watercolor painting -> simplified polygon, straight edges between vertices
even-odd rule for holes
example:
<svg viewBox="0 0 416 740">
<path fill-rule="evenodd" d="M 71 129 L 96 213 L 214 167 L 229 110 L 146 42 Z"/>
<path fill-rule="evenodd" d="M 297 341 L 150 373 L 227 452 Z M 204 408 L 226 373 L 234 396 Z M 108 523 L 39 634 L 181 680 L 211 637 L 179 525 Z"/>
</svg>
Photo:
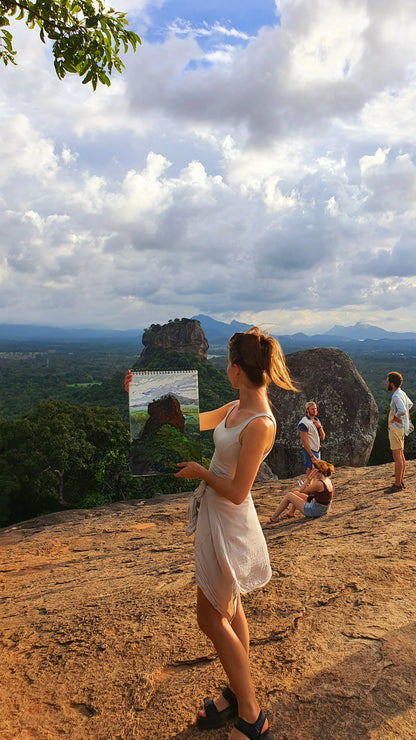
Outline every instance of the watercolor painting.
<svg viewBox="0 0 416 740">
<path fill-rule="evenodd" d="M 172 474 L 177 471 L 176 463 L 187 460 L 201 461 L 199 422 L 198 374 L 195 369 L 185 371 L 149 371 L 133 372 L 129 390 L 129 401 L 131 448 L 131 472 L 133 476 L 148 476 Z"/>
</svg>

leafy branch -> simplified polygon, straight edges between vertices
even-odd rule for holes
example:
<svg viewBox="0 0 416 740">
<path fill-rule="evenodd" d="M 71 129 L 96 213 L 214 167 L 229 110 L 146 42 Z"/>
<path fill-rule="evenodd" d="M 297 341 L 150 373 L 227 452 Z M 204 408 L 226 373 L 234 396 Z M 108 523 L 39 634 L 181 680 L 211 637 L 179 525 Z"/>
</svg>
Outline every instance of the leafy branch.
<svg viewBox="0 0 416 740">
<path fill-rule="evenodd" d="M 10 24 L 10 19 L 23 20 L 30 29 L 38 27 L 41 40 L 45 43 L 46 38 L 51 40 L 56 74 L 61 80 L 68 73 L 74 73 L 82 77 L 83 84 L 90 83 L 95 91 L 98 82 L 110 86 L 110 77 L 114 69 L 120 74 L 124 66 L 119 54 L 127 52 L 130 46 L 134 52 L 141 41 L 138 35 L 129 29 L 125 13 L 117 12 L 112 8 L 106 11 L 101 0 L 39 0 L 33 1 L 0 0 L 0 59 L 6 67 L 9 63 L 15 64 L 16 51 L 13 47 L 13 35 L 7 28 Z"/>
</svg>

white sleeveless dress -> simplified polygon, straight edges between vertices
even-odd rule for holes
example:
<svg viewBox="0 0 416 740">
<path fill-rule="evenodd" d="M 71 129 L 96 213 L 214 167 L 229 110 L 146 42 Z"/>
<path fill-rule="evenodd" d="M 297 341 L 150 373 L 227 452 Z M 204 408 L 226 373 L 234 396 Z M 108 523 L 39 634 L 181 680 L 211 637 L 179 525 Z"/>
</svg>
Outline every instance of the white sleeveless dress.
<svg viewBox="0 0 416 740">
<path fill-rule="evenodd" d="M 242 504 L 235 504 L 218 494 L 208 485 L 201 499 L 195 535 L 195 574 L 197 584 L 216 610 L 231 621 L 235 615 L 237 592 L 245 593 L 265 585 L 272 575 L 267 547 L 250 492 Z M 226 421 L 234 405 L 214 431 L 215 450 L 209 468 L 217 476 L 230 479 L 234 476 L 241 447 L 239 437 L 244 428 L 255 418 L 265 416 L 275 421 L 274 416 L 264 413 L 256 414 L 234 427 L 226 428 Z M 263 456 L 264 460 L 270 450 Z"/>
</svg>

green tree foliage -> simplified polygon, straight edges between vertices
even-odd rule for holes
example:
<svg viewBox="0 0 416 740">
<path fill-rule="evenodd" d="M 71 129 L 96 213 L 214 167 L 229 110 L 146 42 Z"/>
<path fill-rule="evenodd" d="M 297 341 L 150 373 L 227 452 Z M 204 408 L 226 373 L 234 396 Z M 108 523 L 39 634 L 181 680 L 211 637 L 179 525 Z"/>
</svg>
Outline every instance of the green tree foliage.
<svg viewBox="0 0 416 740">
<path fill-rule="evenodd" d="M 350 356 L 374 396 L 381 416 L 389 407 L 391 399 L 391 394 L 386 391 L 385 383 L 388 372 L 393 371 L 400 372 L 403 376 L 403 389 L 412 400 L 416 403 L 416 385 L 415 358 L 412 354 L 406 355 L 397 355 L 389 353 L 356 353 L 352 352 Z"/>
<path fill-rule="evenodd" d="M 107 12 L 101 0 L 34 0 L 0 0 L 0 58 L 6 67 L 9 63 L 15 64 L 16 51 L 13 47 L 13 37 L 10 31 L 10 18 L 24 21 L 29 28 L 38 28 L 41 40 L 45 42 L 46 38 L 51 39 L 56 75 L 61 79 L 68 73 L 78 74 L 82 79 L 83 84 L 90 83 L 95 91 L 98 82 L 110 86 L 110 76 L 114 70 L 121 72 L 124 67 L 120 57 L 121 52 L 126 53 L 130 46 L 135 52 L 137 44 L 141 43 L 139 36 L 129 29 L 125 13 L 116 12 L 111 7 Z"/>
<path fill-rule="evenodd" d="M 0 526 L 69 507 L 92 507 L 127 498 L 149 498 L 156 494 L 170 494 L 195 488 L 195 482 L 164 475 L 147 477 L 132 477 L 130 473 L 130 437 L 128 419 L 128 398 L 122 385 L 126 369 L 133 366 L 132 349 L 98 345 L 94 347 L 65 346 L 36 352 L 29 345 L 20 359 L 5 348 L 5 357 L 0 359 L 0 467 Z M 204 361 L 183 353 L 161 351 L 136 367 L 142 369 L 197 369 L 199 379 L 199 405 L 201 411 L 212 409 L 233 399 L 235 395 L 224 372 L 220 372 Z M 212 432 L 203 432 L 201 436 L 202 463 L 207 466 L 213 450 Z M 188 459 L 199 458 L 195 451 L 181 450 L 175 454 Z"/>
<path fill-rule="evenodd" d="M 150 470 L 153 474 L 177 471 L 176 463 L 188 460 L 199 461 L 199 446 L 195 440 L 181 433 L 171 426 L 166 424 L 154 431 L 150 432 L 137 441 L 133 442 L 132 448 L 133 464 L 133 470 L 142 471 L 147 474 Z"/>
<path fill-rule="evenodd" d="M 0 526 L 64 508 L 104 504 L 136 495 L 134 482 L 129 473 L 130 443 L 128 429 L 115 410 L 71 406 L 58 400 L 40 404 L 33 412 L 11 422 L 0 419 L 0 476 L 2 483 L 0 494 Z"/>
<path fill-rule="evenodd" d="M 3 358 L 0 354 L 0 416 L 9 419 L 16 419 L 37 406 L 40 402 L 53 399 L 65 401 L 72 405 L 82 405 L 102 407 L 116 407 L 124 420 L 128 423 L 128 409 L 127 396 L 122 385 L 126 368 L 131 366 L 134 361 L 135 351 L 128 347 L 124 349 L 117 346 L 99 344 L 95 347 L 76 346 L 71 344 L 53 349 L 39 345 L 42 351 L 28 352 L 15 356 L 10 352 L 5 352 Z"/>
</svg>

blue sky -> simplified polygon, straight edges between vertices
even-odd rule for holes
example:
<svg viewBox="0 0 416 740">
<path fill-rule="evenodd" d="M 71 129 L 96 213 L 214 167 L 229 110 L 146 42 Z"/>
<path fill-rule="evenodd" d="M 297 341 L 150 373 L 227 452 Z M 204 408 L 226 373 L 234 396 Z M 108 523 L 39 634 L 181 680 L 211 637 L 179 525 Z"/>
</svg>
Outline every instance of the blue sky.
<svg viewBox="0 0 416 740">
<path fill-rule="evenodd" d="M 211 2 L 199 2 L 170 0 L 158 6 L 148 7 L 150 22 L 146 32 L 146 41 L 151 42 L 159 41 L 165 37 L 168 30 L 174 27 L 184 30 L 188 27 L 200 33 L 201 45 L 208 50 L 212 44 L 212 29 L 219 28 L 229 32 L 228 41 L 232 43 L 240 37 L 240 43 L 244 41 L 244 36 L 254 38 L 261 26 L 272 26 L 279 20 L 274 0 L 235 0 L 231 2 L 226 2 L 219 0 Z M 219 30 L 216 35 L 221 35 Z"/>
<path fill-rule="evenodd" d="M 258 324 L 277 333 L 325 330 L 336 324 L 371 323 L 396 331 L 415 331 L 416 292 L 416 87 L 415 62 L 416 18 L 412 1 L 360 0 L 290 0 L 233 2 L 117 0 L 116 9 L 127 11 L 130 23 L 143 40 L 135 55 L 127 54 L 124 75 L 114 75 L 111 87 L 90 91 L 73 75 L 57 81 L 48 49 L 21 22 L 13 25 L 18 66 L 0 69 L 0 323 L 26 323 L 135 329 L 201 313 L 226 321 L 233 319 Z"/>
</svg>

